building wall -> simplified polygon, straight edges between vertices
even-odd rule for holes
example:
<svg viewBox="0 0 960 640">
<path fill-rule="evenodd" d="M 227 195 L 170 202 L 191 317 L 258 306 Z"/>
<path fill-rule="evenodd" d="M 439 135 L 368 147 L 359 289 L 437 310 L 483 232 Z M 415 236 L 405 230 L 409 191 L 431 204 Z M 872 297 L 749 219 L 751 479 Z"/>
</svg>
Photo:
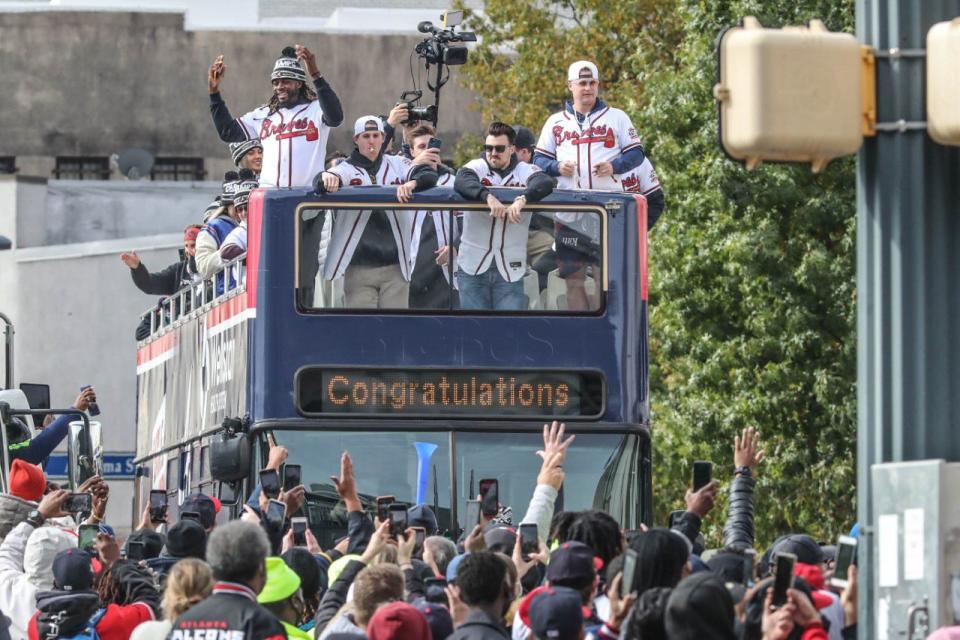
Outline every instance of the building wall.
<svg viewBox="0 0 960 640">
<path fill-rule="evenodd" d="M 283 46 L 302 43 L 316 54 L 319 67 L 341 98 L 347 121 L 331 135 L 329 149 L 351 149 L 352 120 L 366 114 L 386 114 L 404 90 L 411 89 L 409 58 L 418 39 L 415 24 L 409 25 L 411 36 L 237 31 L 186 31 L 182 13 L 163 13 L 42 11 L 0 13 L 0 95 L 5 96 L 5 108 L 0 111 L 0 155 L 17 155 L 21 175 L 50 176 L 56 155 L 110 155 L 132 147 L 144 148 L 159 156 L 205 157 L 209 178 L 215 179 L 232 166 L 224 143 L 218 140 L 209 112 L 205 72 L 217 54 L 223 54 L 228 68 L 221 89 L 231 111 L 237 116 L 264 103 L 272 92 L 268 75 Z M 478 113 L 468 108 L 476 98 L 458 85 L 456 69 L 449 85 L 442 91 L 440 136 L 453 141 L 464 131 L 475 131 L 480 127 Z"/>
</svg>

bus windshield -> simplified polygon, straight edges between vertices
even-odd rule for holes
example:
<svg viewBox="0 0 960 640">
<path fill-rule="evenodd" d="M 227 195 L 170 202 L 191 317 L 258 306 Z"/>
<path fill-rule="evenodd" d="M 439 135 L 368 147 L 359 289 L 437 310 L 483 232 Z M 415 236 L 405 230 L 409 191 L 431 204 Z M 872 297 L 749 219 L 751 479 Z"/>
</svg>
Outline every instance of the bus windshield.
<svg viewBox="0 0 960 640">
<path fill-rule="evenodd" d="M 335 490 L 329 476 L 338 473 L 341 453 L 348 450 L 354 462 L 358 488 L 364 502 L 369 506 L 377 496 L 391 495 L 399 502 L 417 504 L 420 457 L 427 454 L 426 477 L 420 477 L 422 503 L 437 507 L 440 529 L 454 531 L 451 501 L 455 501 L 459 520 L 463 521 L 466 499 L 476 496 L 480 479 L 494 478 L 498 479 L 500 503 L 512 513 L 512 522 L 519 525 L 535 488 L 541 461 L 536 452 L 544 444 L 540 433 L 409 432 L 345 432 L 289 430 L 274 432 L 275 440 L 289 450 L 288 464 L 302 464 L 302 481 L 309 493 L 331 495 Z M 578 434 L 565 464 L 563 506 L 565 510 L 588 509 L 604 503 L 606 497 L 597 495 L 601 478 L 608 469 L 618 463 L 626 436 L 618 434 Z M 451 481 L 451 450 L 455 451 L 456 496 Z"/>
<path fill-rule="evenodd" d="M 399 312 L 406 310 L 531 313 L 596 313 L 601 309 L 604 286 L 603 216 L 598 209 L 564 208 L 528 208 L 515 217 L 493 218 L 488 209 L 437 210 L 353 206 L 333 209 L 301 208 L 298 217 L 298 296 L 302 311 L 374 309 Z"/>
</svg>

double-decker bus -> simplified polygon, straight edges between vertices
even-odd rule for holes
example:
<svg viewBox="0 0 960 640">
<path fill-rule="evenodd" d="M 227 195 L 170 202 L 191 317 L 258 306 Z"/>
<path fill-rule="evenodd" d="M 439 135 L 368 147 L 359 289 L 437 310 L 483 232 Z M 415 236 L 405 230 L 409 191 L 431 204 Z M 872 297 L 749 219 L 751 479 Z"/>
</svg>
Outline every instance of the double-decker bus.
<svg viewBox="0 0 960 640">
<path fill-rule="evenodd" d="M 184 289 L 150 314 L 151 333 L 138 347 L 137 481 L 135 513 L 140 513 L 151 489 L 167 489 L 172 511 L 185 494 L 198 491 L 221 498 L 221 520 L 236 516 L 266 461 L 268 431 L 289 451 L 288 464 L 301 464 L 310 526 L 327 541 L 346 523 L 331 480 L 344 450 L 351 452 L 364 502 L 382 494 L 435 507 L 441 529 L 455 533 L 480 478 L 498 478 L 500 501 L 520 520 L 535 485 L 544 423 L 559 419 L 578 437 L 565 464 L 566 479 L 561 498 L 564 510 L 604 509 L 629 528 L 651 520 L 651 450 L 648 394 L 646 204 L 642 196 L 624 193 L 556 191 L 540 203 L 527 205 L 520 223 L 527 233 L 527 259 L 507 263 L 494 234 L 517 233 L 497 219 L 479 239 L 469 217 L 491 216 L 486 205 L 466 201 L 450 189 L 432 188 L 402 205 L 391 187 L 357 187 L 322 196 L 307 190 L 259 190 L 249 206 L 247 255 L 225 266 L 219 286 L 199 285 Z M 457 289 L 460 252 L 469 240 L 497 253 L 491 267 L 522 272 L 523 308 L 506 311 L 466 309 Z M 517 190 L 493 188 L 504 203 L 512 200 Z M 413 275 L 409 285 L 396 265 L 405 260 Z M 436 264 L 448 244 L 446 264 Z"/>
</svg>

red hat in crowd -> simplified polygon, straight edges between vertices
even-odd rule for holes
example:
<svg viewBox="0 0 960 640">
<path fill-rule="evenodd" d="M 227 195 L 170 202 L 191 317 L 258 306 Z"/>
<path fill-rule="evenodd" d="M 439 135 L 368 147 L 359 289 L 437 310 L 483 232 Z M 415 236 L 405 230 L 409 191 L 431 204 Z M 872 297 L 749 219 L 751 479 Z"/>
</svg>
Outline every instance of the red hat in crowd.
<svg viewBox="0 0 960 640">
<path fill-rule="evenodd" d="M 189 225 L 184 231 L 184 241 L 195 241 L 201 229 L 200 225 Z"/>
<path fill-rule="evenodd" d="M 379 608 L 370 620 L 367 629 L 367 636 L 369 640 L 432 640 L 431 630 L 426 618 L 418 609 L 411 605 L 403 602 L 395 602 Z"/>
<path fill-rule="evenodd" d="M 46 478 L 42 470 L 39 466 L 26 462 L 20 459 L 14 459 L 10 471 L 10 494 L 28 501 L 38 502 L 42 497 L 46 488 Z"/>
</svg>

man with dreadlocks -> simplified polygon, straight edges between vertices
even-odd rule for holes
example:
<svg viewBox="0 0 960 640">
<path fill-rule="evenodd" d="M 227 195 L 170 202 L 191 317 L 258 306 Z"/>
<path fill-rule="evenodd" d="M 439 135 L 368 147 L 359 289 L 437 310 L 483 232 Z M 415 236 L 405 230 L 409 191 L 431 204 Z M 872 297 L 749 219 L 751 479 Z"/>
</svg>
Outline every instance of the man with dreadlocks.
<svg viewBox="0 0 960 640">
<path fill-rule="evenodd" d="M 263 149 L 260 187 L 306 187 L 312 184 L 313 177 L 323 170 L 330 128 L 339 126 L 344 118 L 339 99 L 317 68 L 315 57 L 305 46 L 285 47 L 271 74 L 273 93 L 268 103 L 238 118 L 231 115 L 219 91 L 219 86 L 226 70 L 222 55 L 218 56 L 208 71 L 208 87 L 210 95 L 210 107 L 215 126 L 222 141 L 234 143 L 259 138 Z M 315 91 L 307 86 L 308 74 L 313 80 Z"/>
</svg>

